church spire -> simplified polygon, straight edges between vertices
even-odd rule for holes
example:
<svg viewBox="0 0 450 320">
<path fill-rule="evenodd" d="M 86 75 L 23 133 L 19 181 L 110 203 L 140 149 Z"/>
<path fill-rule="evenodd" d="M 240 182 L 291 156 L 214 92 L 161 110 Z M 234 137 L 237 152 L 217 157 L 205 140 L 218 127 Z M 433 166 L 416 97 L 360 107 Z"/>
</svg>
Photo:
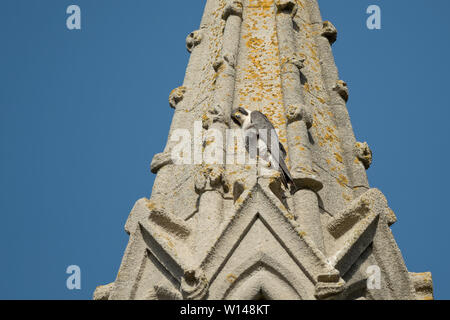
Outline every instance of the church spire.
<svg viewBox="0 0 450 320">
<path fill-rule="evenodd" d="M 169 104 L 175 111 L 165 151 L 154 156 L 150 169 L 157 175 L 150 199 L 141 199 L 135 205 L 124 228 L 131 236 L 115 283 L 97 288 L 94 298 L 99 299 L 254 299 L 263 297 L 270 299 L 432 299 L 432 282 L 430 273 L 416 274 L 408 272 L 390 229 L 396 218 L 385 197 L 379 190 L 370 188 L 366 173 L 372 162 L 372 153 L 367 143 L 356 142 L 346 105 L 349 95 L 347 84 L 339 78 L 332 52 L 332 45 L 337 39 L 337 31 L 331 22 L 322 20 L 316 0 L 208 0 L 199 30 L 191 32 L 186 39 L 186 47 L 191 54 L 184 83 L 170 93 Z M 231 120 L 231 111 L 239 107 L 263 113 L 273 125 L 287 154 L 286 159 L 296 187 L 290 190 L 281 184 L 279 175 L 264 176 L 259 162 L 239 162 L 238 141 L 236 137 L 237 127 Z M 180 141 L 187 137 L 189 144 L 180 146 Z"/>
</svg>

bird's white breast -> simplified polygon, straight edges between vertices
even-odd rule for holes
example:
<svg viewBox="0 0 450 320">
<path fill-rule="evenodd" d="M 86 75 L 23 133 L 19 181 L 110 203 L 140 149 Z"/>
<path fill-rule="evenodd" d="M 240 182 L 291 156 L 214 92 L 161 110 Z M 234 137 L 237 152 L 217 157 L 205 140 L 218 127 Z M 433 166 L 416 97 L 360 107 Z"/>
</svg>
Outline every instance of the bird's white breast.
<svg viewBox="0 0 450 320">
<path fill-rule="evenodd" d="M 243 122 L 242 127 L 244 130 L 248 130 L 252 124 L 251 122 L 251 118 L 250 115 L 246 117 L 245 118 Z"/>
</svg>

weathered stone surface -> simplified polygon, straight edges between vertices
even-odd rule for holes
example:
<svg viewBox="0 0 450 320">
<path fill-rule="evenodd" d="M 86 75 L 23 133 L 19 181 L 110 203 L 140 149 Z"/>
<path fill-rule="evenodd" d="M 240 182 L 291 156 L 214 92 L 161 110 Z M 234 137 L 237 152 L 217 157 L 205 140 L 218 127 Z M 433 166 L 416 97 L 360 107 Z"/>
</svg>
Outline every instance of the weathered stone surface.
<svg viewBox="0 0 450 320">
<path fill-rule="evenodd" d="M 155 155 L 151 165 L 152 172 L 157 174 L 150 199 L 141 199 L 134 206 L 125 227 L 130 239 L 115 283 L 96 289 L 94 299 L 162 299 L 166 300 L 233 299 L 350 299 L 360 300 L 383 299 L 432 299 L 432 275 L 409 273 L 389 227 L 397 220 L 380 190 L 370 188 L 366 173 L 372 161 L 372 152 L 366 143 L 358 143 L 354 135 L 346 105 L 349 95 L 346 83 L 340 80 L 331 47 L 337 36 L 336 27 L 322 20 L 316 0 L 295 1 L 289 0 L 208 0 L 199 30 L 188 35 L 186 45 L 191 54 L 183 85 L 172 92 L 169 98 L 170 106 L 176 109 L 169 135 L 178 129 L 188 130 L 194 137 L 194 123 L 198 120 L 201 131 L 200 149 L 211 152 L 214 133 L 236 128 L 230 118 L 231 110 L 243 106 L 252 111 L 258 110 L 265 114 L 273 124 L 287 153 L 286 160 L 297 187 L 287 190 L 280 182 L 279 175 L 265 176 L 261 174 L 261 164 L 202 163 L 175 165 L 170 155 L 177 142 L 169 140 L 163 153 Z M 368 270 L 381 270 L 380 289 L 372 290 L 367 286 Z"/>
<path fill-rule="evenodd" d="M 344 281 L 341 281 L 337 282 L 319 282 L 316 286 L 316 290 L 315 297 L 320 300 L 322 300 L 330 298 L 334 296 L 336 296 L 344 291 L 345 287 L 345 283 Z"/>
<path fill-rule="evenodd" d="M 96 300 L 109 300 L 110 294 L 114 287 L 114 283 L 110 283 L 110 284 L 102 286 L 97 287 L 94 293 L 94 295 L 93 299 Z"/>
<path fill-rule="evenodd" d="M 412 280 L 415 291 L 416 297 L 419 300 L 432 300 L 434 299 L 433 294 L 433 287 L 432 276 L 430 272 L 426 272 L 424 273 L 410 273 L 411 280 Z"/>
</svg>

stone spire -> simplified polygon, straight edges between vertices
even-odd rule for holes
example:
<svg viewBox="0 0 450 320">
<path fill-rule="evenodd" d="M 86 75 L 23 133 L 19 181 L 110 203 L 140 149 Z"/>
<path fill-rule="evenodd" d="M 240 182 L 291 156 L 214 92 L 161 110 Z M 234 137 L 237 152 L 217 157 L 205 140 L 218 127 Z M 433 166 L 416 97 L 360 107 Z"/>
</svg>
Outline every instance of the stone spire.
<svg viewBox="0 0 450 320">
<path fill-rule="evenodd" d="M 180 129 L 203 138 L 199 143 L 194 141 L 193 149 L 208 154 L 217 152 L 217 133 L 227 136 L 228 129 L 236 128 L 230 120 L 231 110 L 240 106 L 264 113 L 277 129 L 281 141 L 288 152 L 287 162 L 298 189 L 290 192 L 282 186 L 277 178 L 260 176 L 257 164 L 238 164 L 228 161 L 231 151 L 223 142 L 223 161 L 208 163 L 201 159 L 193 159 L 193 164 L 176 164 L 171 156 L 180 139 L 169 139 L 165 150 L 154 157 L 150 169 L 157 175 L 150 199 L 141 199 L 134 206 L 125 227 L 130 239 L 116 281 L 110 285 L 99 287 L 94 294 L 95 299 L 426 299 L 432 299 L 432 282 L 430 273 L 418 274 L 408 272 L 390 229 L 396 218 L 385 197 L 379 190 L 370 188 L 366 173 L 372 162 L 372 154 L 368 145 L 355 139 L 346 105 L 350 95 L 346 83 L 339 78 L 331 47 L 337 39 L 337 31 L 333 24 L 322 20 L 316 0 L 208 0 L 200 28 L 187 36 L 186 45 L 191 55 L 183 85 L 170 93 L 169 104 L 175 111 L 169 137 Z"/>
</svg>

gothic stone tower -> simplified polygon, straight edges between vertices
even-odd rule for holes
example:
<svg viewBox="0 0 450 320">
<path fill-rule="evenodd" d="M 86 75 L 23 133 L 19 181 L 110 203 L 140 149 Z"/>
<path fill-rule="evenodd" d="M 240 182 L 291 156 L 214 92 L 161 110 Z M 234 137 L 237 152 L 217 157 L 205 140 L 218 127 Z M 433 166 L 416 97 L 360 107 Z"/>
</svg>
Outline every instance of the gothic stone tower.
<svg viewBox="0 0 450 320">
<path fill-rule="evenodd" d="M 200 28 L 187 36 L 187 48 L 191 55 L 183 85 L 172 91 L 169 98 L 170 106 L 175 109 L 170 135 L 177 129 L 186 129 L 194 136 L 194 130 L 202 130 L 204 151 L 208 152 L 216 131 L 224 132 L 235 125 L 230 119 L 231 110 L 240 106 L 263 112 L 275 126 L 288 153 L 287 162 L 299 190 L 290 193 L 280 184 L 279 177 L 266 177 L 259 174 L 258 165 L 216 164 L 174 164 L 171 154 L 176 142 L 169 138 L 165 151 L 154 156 L 151 166 L 152 173 L 157 174 L 151 198 L 139 200 L 132 210 L 125 227 L 130 239 L 116 281 L 95 290 L 94 299 L 426 299 L 433 299 L 431 273 L 416 274 L 408 272 L 390 229 L 396 218 L 385 197 L 379 190 L 370 188 L 366 173 L 372 162 L 372 154 L 367 144 L 356 141 L 345 104 L 350 95 L 346 83 L 339 78 L 331 47 L 337 38 L 337 32 L 332 23 L 322 20 L 316 0 L 207 0 Z M 193 124 L 201 120 L 200 129 Z"/>
</svg>

